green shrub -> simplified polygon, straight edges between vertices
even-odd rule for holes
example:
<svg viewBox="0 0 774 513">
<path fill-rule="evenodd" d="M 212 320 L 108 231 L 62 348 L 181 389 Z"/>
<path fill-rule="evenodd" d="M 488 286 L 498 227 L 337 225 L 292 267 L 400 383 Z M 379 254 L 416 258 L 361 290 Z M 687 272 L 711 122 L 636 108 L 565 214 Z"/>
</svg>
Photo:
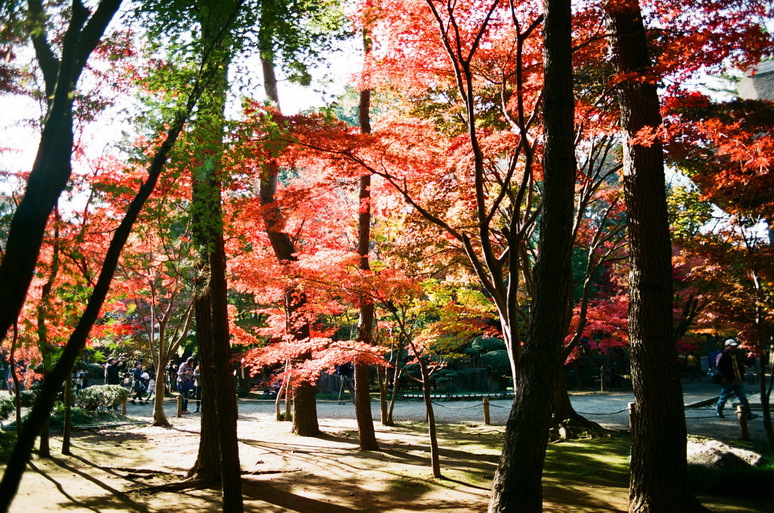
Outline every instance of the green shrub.
<svg viewBox="0 0 774 513">
<path fill-rule="evenodd" d="M 0 398 L 0 421 L 7 420 L 15 410 L 15 395 Z M 36 390 L 22 390 L 20 393 L 20 401 L 22 407 L 31 407 L 36 399 L 38 391 Z"/>
<path fill-rule="evenodd" d="M 76 407 L 71 409 L 71 421 L 73 426 L 86 427 L 98 426 L 108 424 L 119 422 L 125 422 L 126 418 L 121 416 L 120 412 L 109 410 L 99 411 L 101 410 L 88 410 Z M 64 425 L 64 410 L 63 405 L 58 404 L 51 416 L 50 423 L 50 429 L 54 432 L 61 432 Z"/>
<path fill-rule="evenodd" d="M 20 401 L 22 407 L 32 407 L 37 397 L 39 391 L 39 387 L 34 389 L 22 390 L 20 393 Z"/>
<path fill-rule="evenodd" d="M 130 391 L 125 387 L 118 385 L 100 385 L 86 388 L 80 394 L 77 399 L 77 406 L 86 410 L 96 410 L 99 408 L 112 408 L 118 405 L 129 397 Z"/>
<path fill-rule="evenodd" d="M 771 495 L 771 486 L 774 481 L 774 464 L 762 467 L 730 468 L 710 468 L 702 465 L 688 464 L 688 475 L 689 483 L 695 492 L 716 495 L 732 496 L 762 499 L 769 499 Z"/>
<path fill-rule="evenodd" d="M 3 397 L 0 401 L 0 421 L 3 421 L 9 418 L 15 409 L 13 397 Z"/>
</svg>

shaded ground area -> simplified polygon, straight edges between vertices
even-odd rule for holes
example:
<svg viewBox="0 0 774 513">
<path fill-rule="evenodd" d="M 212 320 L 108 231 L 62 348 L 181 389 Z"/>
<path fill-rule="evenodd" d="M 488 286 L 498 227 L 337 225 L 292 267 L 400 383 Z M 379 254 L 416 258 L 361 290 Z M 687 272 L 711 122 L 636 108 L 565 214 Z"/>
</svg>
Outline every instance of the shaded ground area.
<svg viewBox="0 0 774 513">
<path fill-rule="evenodd" d="M 439 402 L 435 407 L 441 420 L 440 437 L 443 479 L 431 479 L 424 412 L 420 403 L 399 403 L 395 416 L 400 426 L 389 428 L 376 424 L 382 452 L 359 452 L 352 404 L 320 403 L 320 426 L 326 434 L 319 438 L 301 438 L 290 434 L 290 424 L 274 422 L 272 402 L 244 401 L 240 403 L 239 432 L 246 512 L 361 512 L 470 512 L 486 510 L 491 480 L 497 464 L 509 402 L 493 402 L 491 413 L 495 426 L 483 426 L 481 402 Z M 182 486 L 165 490 L 159 486 L 180 483 L 197 455 L 199 415 L 172 417 L 173 429 L 149 427 L 144 423 L 151 411 L 151 405 L 130 405 L 127 413 L 141 424 L 76 432 L 72 457 L 59 456 L 58 438 L 53 438 L 53 460 L 33 459 L 11 511 L 15 513 L 66 511 L 76 512 L 192 512 L 219 511 L 219 491 Z M 545 512 L 626 512 L 628 491 L 628 437 L 614 433 L 613 437 L 551 445 L 545 471 Z M 601 414 L 593 419 L 611 428 L 625 428 L 626 413 L 610 413 L 632 401 L 629 392 L 623 391 L 604 394 L 584 394 L 572 397 L 578 411 Z M 739 437 L 734 421 L 717 419 L 702 407 L 687 411 L 689 431 L 715 432 L 728 441 Z M 752 513 L 774 513 L 770 502 L 722 497 L 702 497 L 703 502 L 719 512 Z M 714 387 L 695 391 L 697 396 L 706 396 Z M 167 410 L 174 415 L 174 403 Z M 687 392 L 686 402 L 694 400 Z"/>
</svg>

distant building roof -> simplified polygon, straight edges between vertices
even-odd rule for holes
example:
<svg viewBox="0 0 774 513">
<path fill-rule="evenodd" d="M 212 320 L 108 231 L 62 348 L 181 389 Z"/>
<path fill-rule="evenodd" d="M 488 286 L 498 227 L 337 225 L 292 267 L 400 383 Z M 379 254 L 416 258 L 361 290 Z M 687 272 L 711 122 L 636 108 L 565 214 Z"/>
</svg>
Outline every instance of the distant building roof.
<svg viewBox="0 0 774 513">
<path fill-rule="evenodd" d="M 739 82 L 738 89 L 739 96 L 744 99 L 764 99 L 774 101 L 774 61 L 771 60 L 760 63 Z"/>
</svg>

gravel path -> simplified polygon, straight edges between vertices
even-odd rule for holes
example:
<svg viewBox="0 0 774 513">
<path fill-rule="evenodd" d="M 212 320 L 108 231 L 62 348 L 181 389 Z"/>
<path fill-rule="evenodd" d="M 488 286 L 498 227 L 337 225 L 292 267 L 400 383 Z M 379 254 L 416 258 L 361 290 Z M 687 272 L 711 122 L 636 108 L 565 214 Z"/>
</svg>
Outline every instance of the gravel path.
<svg viewBox="0 0 774 513">
<path fill-rule="evenodd" d="M 703 403 L 717 398 L 720 387 L 703 382 L 685 381 L 683 387 L 687 430 L 689 434 L 709 437 L 725 440 L 739 439 L 741 435 L 740 427 L 734 413 L 733 399 L 726 407 L 726 419 L 717 418 L 714 413 L 714 404 L 702 405 Z M 577 412 L 607 428 L 620 430 L 628 428 L 628 404 L 634 401 L 633 392 L 625 390 L 616 390 L 609 392 L 593 392 L 571 393 L 571 401 Z M 483 404 L 481 400 L 446 401 L 438 399 L 434 403 L 434 412 L 438 423 L 483 422 Z M 424 403 L 418 400 L 404 400 L 396 403 L 394 414 L 395 421 L 425 421 Z M 317 401 L 318 418 L 355 418 L 354 405 L 350 402 L 340 404 L 334 401 Z M 245 419 L 255 416 L 274 415 L 274 400 L 241 399 L 239 403 L 240 418 Z M 490 417 L 492 425 L 505 425 L 510 409 L 511 401 L 507 399 L 490 399 Z M 759 410 L 758 417 L 747 424 L 751 440 L 767 440 Z M 152 405 L 128 405 L 127 415 L 149 419 L 152 415 Z M 760 404 L 759 394 L 751 393 L 758 386 L 747 384 L 749 402 L 754 406 Z M 175 402 L 170 402 L 165 409 L 170 416 L 177 414 Z M 379 420 L 378 403 L 373 403 L 373 418 Z M 194 412 L 194 406 L 190 403 L 189 409 Z"/>
</svg>

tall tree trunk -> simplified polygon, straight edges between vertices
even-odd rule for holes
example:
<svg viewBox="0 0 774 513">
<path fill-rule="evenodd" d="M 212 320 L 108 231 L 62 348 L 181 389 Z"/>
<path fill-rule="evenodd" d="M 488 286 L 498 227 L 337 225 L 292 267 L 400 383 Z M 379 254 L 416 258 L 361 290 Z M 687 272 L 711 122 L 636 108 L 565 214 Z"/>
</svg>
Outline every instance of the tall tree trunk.
<svg viewBox="0 0 774 513">
<path fill-rule="evenodd" d="M 552 401 L 558 375 L 562 371 L 561 346 L 565 336 L 564 323 L 556 321 L 557 313 L 564 313 L 571 298 L 572 279 L 570 259 L 572 248 L 573 201 L 576 166 L 574 147 L 574 114 L 571 36 L 571 4 L 569 0 L 545 0 L 544 65 L 544 187 L 543 215 L 540 222 L 539 256 L 535 268 L 535 289 L 526 343 L 518 364 L 513 405 L 507 422 L 504 448 L 494 480 L 489 513 L 542 512 L 542 493 L 541 478 L 547 443 Z"/>
<path fill-rule="evenodd" d="M 201 282 L 196 285 L 195 311 L 197 340 L 199 352 L 200 377 L 202 389 L 199 447 L 197 455 L 197 459 L 189 473 L 199 479 L 207 482 L 220 483 L 221 479 L 218 437 L 218 421 L 215 405 L 215 374 L 213 358 L 212 312 L 208 265 L 203 261 L 199 274 Z M 203 236 L 195 227 L 194 236 L 198 244 L 203 244 L 196 239 Z M 201 185 L 194 185 L 194 190 L 199 190 Z"/>
<path fill-rule="evenodd" d="M 278 261 L 282 264 L 296 260 L 294 244 L 289 235 L 283 231 L 284 225 L 284 217 L 275 197 L 279 169 L 275 162 L 267 160 L 260 185 L 260 203 L 264 207 L 263 218 L 270 243 Z M 305 382 L 295 385 L 295 395 L 292 433 L 302 436 L 317 436 L 320 432 L 317 416 L 316 399 L 317 390 L 314 383 Z M 303 313 L 307 302 L 306 294 L 302 291 L 293 288 L 285 291 L 285 305 L 288 333 L 299 341 L 307 340 L 310 335 L 308 323 Z M 279 108 L 279 100 L 271 44 L 263 42 L 271 40 L 270 34 L 273 28 L 270 23 L 262 18 L 261 27 L 261 59 L 264 76 L 264 87 L 268 98 Z M 310 358 L 309 353 L 299 356 L 300 360 Z"/>
<path fill-rule="evenodd" d="M 192 204 L 195 238 L 200 250 L 203 284 L 197 291 L 195 306 L 197 317 L 197 337 L 202 368 L 201 377 L 204 384 L 204 410 L 202 416 L 202 438 L 195 468 L 210 477 L 214 454 L 212 448 L 217 439 L 218 459 L 224 512 L 242 513 L 243 509 L 241 477 L 237 432 L 237 411 L 234 381 L 231 370 L 231 353 L 227 303 L 226 261 L 223 236 L 223 218 L 221 202 L 223 137 L 226 122 L 224 112 L 228 87 L 228 71 L 231 59 L 231 23 L 239 8 L 239 2 L 229 1 L 215 4 L 200 1 L 198 13 L 202 29 L 202 47 L 212 54 L 207 66 L 212 78 L 202 98 L 199 117 L 194 134 L 199 158 L 192 177 L 193 192 Z"/>
<path fill-rule="evenodd" d="M 360 450 L 379 450 L 379 446 L 376 438 L 371 409 L 370 382 L 370 365 L 363 363 L 359 359 L 355 359 L 355 403 L 360 445 Z M 371 175 L 365 175 L 360 178 L 359 193 L 358 244 L 357 250 L 359 255 L 358 268 L 364 271 L 370 271 L 369 259 L 371 210 L 370 206 L 371 198 Z M 359 306 L 360 310 L 357 332 L 357 340 L 370 345 L 373 344 L 373 331 L 375 307 L 372 299 L 365 294 L 361 297 Z M 366 89 L 360 92 L 359 111 L 359 123 L 361 132 L 368 135 L 371 131 L 370 118 L 370 105 L 371 89 Z M 369 39 L 365 32 L 363 37 L 365 54 L 369 53 Z"/>
<path fill-rule="evenodd" d="M 212 359 L 215 383 L 213 387 L 218 428 L 220 457 L 221 478 L 223 491 L 223 513 L 242 513 L 243 505 L 237 431 L 237 412 L 235 384 L 231 370 L 231 357 L 227 302 L 226 263 L 221 221 L 210 258 L 213 321 L 212 326 Z M 223 219 L 218 206 L 218 218 Z M 217 203 L 220 205 L 220 196 Z"/>
<path fill-rule="evenodd" d="M 640 513 L 690 512 L 702 509 L 687 489 L 686 432 L 682 393 L 677 366 L 674 361 L 675 348 L 672 323 L 672 283 L 671 250 L 667 213 L 662 146 L 657 139 L 647 145 L 633 143 L 632 138 L 645 129 L 657 130 L 661 123 L 656 83 L 652 79 L 645 31 L 638 0 L 607 2 L 605 9 L 612 58 L 617 72 L 628 77 L 638 75 L 617 84 L 624 151 L 624 190 L 627 208 L 630 261 L 629 290 L 630 298 L 629 323 L 632 375 L 636 405 L 632 417 L 632 446 L 629 512 Z"/>
<path fill-rule="evenodd" d="M 51 310 L 51 296 L 58 273 L 60 260 L 59 255 L 59 214 L 57 209 L 55 213 L 52 259 L 48 277 L 41 289 L 41 295 L 37 307 L 37 322 L 38 348 L 41 354 L 44 366 L 43 374 L 44 378 L 52 364 L 53 354 L 53 347 L 48 335 L 47 321 Z M 39 456 L 47 458 L 51 457 L 50 444 L 50 418 L 51 412 L 49 412 L 49 418 L 45 421 L 40 434 L 39 449 Z M 68 378 L 72 375 L 70 371 Z"/>
</svg>

